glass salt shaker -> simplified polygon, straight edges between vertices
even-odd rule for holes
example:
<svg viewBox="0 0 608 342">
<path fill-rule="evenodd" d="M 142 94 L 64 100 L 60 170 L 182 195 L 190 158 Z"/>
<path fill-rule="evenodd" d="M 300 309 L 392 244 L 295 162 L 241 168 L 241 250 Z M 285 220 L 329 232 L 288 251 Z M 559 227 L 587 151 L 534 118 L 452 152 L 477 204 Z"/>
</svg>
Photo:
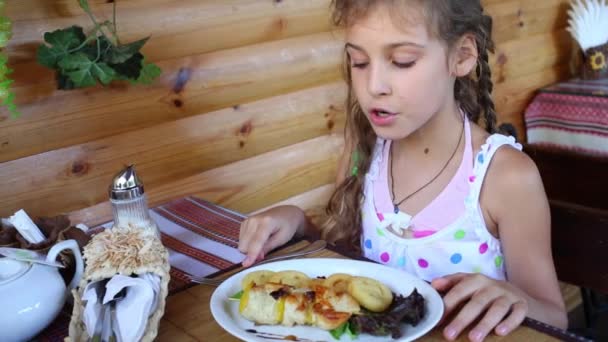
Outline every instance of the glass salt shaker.
<svg viewBox="0 0 608 342">
<path fill-rule="evenodd" d="M 160 237 L 159 228 L 149 214 L 146 196 L 144 192 L 144 186 L 141 180 L 136 173 L 133 165 L 129 165 L 124 169 L 114 176 L 112 183 L 109 188 L 109 194 L 114 221 L 114 226 L 119 227 L 126 227 L 131 226 L 149 230 L 154 233 L 157 237 Z"/>
</svg>

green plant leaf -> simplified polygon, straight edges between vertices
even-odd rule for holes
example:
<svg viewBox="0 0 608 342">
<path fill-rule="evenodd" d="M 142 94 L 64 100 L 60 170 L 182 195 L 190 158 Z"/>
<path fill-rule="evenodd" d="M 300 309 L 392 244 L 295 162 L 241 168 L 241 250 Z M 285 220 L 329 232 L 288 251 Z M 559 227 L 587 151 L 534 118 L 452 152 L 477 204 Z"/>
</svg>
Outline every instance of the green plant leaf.
<svg viewBox="0 0 608 342">
<path fill-rule="evenodd" d="M 11 33 L 9 32 L 0 32 L 0 48 L 3 48 L 7 46 L 9 41 L 11 37 Z"/>
<path fill-rule="evenodd" d="M 52 32 L 46 32 L 44 35 L 44 41 L 51 45 L 49 46 L 42 44 L 39 46 L 37 54 L 37 59 L 39 63 L 50 68 L 55 68 L 60 59 L 69 54 L 70 50 L 78 47 L 85 41 L 86 37 L 81 26 L 73 26 L 68 28 L 56 30 Z"/>
<path fill-rule="evenodd" d="M 136 53 L 130 58 L 124 62 L 119 64 L 108 64 L 121 76 L 121 79 L 125 79 L 136 80 L 138 79 L 141 73 L 142 68 L 142 64 L 144 56 L 140 53 Z"/>
<path fill-rule="evenodd" d="M 97 83 L 90 70 L 91 69 L 80 69 L 75 71 L 65 72 L 74 83 L 75 87 L 84 87 L 93 86 Z"/>
<path fill-rule="evenodd" d="M 143 84 L 151 84 L 155 79 L 159 77 L 162 71 L 158 66 L 152 63 L 148 63 L 144 60 L 142 62 L 143 66 L 140 74 L 138 78 L 134 83 Z"/>
<path fill-rule="evenodd" d="M 80 52 L 66 56 L 58 62 L 59 67 L 64 71 L 67 71 L 81 69 L 88 69 L 93 62 L 89 58 L 87 55 L 81 52 Z"/>
<path fill-rule="evenodd" d="M 3 103 L 4 102 L 6 98 L 7 99 L 10 94 L 10 92 L 8 88 L 4 88 L 0 87 L 0 101 L 1 99 Z"/>
<path fill-rule="evenodd" d="M 6 17 L 1 17 L 0 15 L 0 48 L 3 48 L 7 46 L 9 41 L 12 36 L 12 24 L 10 20 Z"/>
<path fill-rule="evenodd" d="M 75 87 L 83 87 L 95 85 L 98 79 L 102 84 L 107 85 L 114 79 L 115 71 L 105 63 L 101 62 L 97 63 L 90 60 L 86 54 L 82 53 L 75 53 L 77 54 L 65 56 L 59 63 L 59 65 L 63 71 L 74 83 Z"/>
<path fill-rule="evenodd" d="M 110 64 L 117 64 L 124 63 L 132 57 L 139 52 L 142 47 L 147 41 L 149 37 L 127 44 L 117 46 L 113 46 L 104 57 L 105 61 Z"/>
<path fill-rule="evenodd" d="M 86 36 L 82 27 L 75 25 L 64 29 L 60 29 L 50 32 L 46 32 L 44 35 L 44 41 L 52 46 L 56 48 L 60 48 L 66 51 L 77 47 L 86 40 Z"/>
<path fill-rule="evenodd" d="M 5 31 L 9 32 L 12 31 L 12 24 L 11 20 L 7 17 L 1 16 L 0 19 L 0 31 Z"/>
<path fill-rule="evenodd" d="M 87 12 L 91 11 L 87 0 L 80 0 L 78 1 L 81 8 Z"/>
<path fill-rule="evenodd" d="M 57 85 L 57 88 L 61 90 L 69 90 L 74 89 L 77 87 L 76 86 L 69 76 L 61 72 L 61 70 L 56 70 L 55 76 Z"/>
<path fill-rule="evenodd" d="M 96 63 L 91 66 L 91 71 L 94 76 L 104 85 L 108 85 L 115 77 L 115 71 L 105 63 L 101 62 L 102 63 Z"/>
<path fill-rule="evenodd" d="M 11 117 L 16 118 L 20 116 L 20 114 L 17 109 L 16 105 L 14 103 L 15 98 L 15 94 L 11 91 L 5 99 L 4 98 L 3 104 L 8 110 L 11 114 Z"/>
<path fill-rule="evenodd" d="M 149 37 L 126 44 L 120 44 L 113 21 L 107 20 L 99 23 L 91 12 L 91 7 L 88 0 L 77 0 L 78 4 L 86 13 L 94 23 L 95 28 L 87 37 L 81 27 L 74 26 L 45 33 L 44 37 L 45 43 L 40 45 L 37 52 L 38 63 L 55 70 L 56 83 L 59 89 L 71 89 L 92 86 L 98 83 L 106 85 L 115 80 L 127 80 L 133 83 L 149 84 L 160 75 L 161 71 L 159 67 L 151 63 L 144 62 L 144 56 L 139 52 L 149 38 Z M 113 35 L 109 38 L 103 30 L 107 29 Z M 5 24 L 0 18 L 0 30 Z M 0 62 L 0 78 L 3 69 L 1 61 Z M 2 43 L 2 37 L 0 31 L 0 43 Z"/>
<path fill-rule="evenodd" d="M 89 44 L 87 44 L 77 51 L 80 52 L 85 53 L 91 60 L 104 60 L 104 56 L 109 50 L 112 44 L 105 36 L 100 36 L 95 39 Z M 100 54 L 99 59 L 98 58 L 98 54 Z M 99 50 L 98 47 L 98 43 L 99 45 Z"/>
</svg>

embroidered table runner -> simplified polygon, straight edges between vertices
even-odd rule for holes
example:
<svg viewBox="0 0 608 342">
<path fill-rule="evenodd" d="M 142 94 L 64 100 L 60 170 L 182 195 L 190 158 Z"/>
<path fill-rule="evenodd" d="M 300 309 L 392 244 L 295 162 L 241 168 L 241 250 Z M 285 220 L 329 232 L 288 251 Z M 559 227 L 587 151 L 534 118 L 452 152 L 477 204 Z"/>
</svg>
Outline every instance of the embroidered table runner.
<svg viewBox="0 0 608 342">
<path fill-rule="evenodd" d="M 555 84 L 540 90 L 526 110 L 524 117 L 526 125 L 528 143 L 547 146 L 574 151 L 588 155 L 604 156 L 608 155 L 608 79 L 596 80 L 584 80 L 574 79 L 568 81 Z"/>
</svg>

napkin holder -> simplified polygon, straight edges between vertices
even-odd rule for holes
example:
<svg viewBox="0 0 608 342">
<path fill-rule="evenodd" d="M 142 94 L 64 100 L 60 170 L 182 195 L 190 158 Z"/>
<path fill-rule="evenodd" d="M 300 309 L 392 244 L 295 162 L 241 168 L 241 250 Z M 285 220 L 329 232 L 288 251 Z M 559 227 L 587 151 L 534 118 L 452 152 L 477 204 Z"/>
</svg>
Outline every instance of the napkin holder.
<svg viewBox="0 0 608 342">
<path fill-rule="evenodd" d="M 147 273 L 154 273 L 160 277 L 160 290 L 157 307 L 154 312 L 150 315 L 141 341 L 153 341 L 157 335 L 160 321 L 164 313 L 170 277 L 170 268 L 167 251 L 159 240 L 152 232 L 129 226 L 129 227 L 112 228 L 95 235 L 84 249 L 85 271 L 80 284 L 77 289 L 73 289 L 74 304 L 69 329 L 69 336 L 65 341 L 88 341 L 89 337 L 83 319 L 85 304 L 82 299 L 85 288 L 89 283 L 111 278 L 117 274 L 129 276 Z"/>
</svg>

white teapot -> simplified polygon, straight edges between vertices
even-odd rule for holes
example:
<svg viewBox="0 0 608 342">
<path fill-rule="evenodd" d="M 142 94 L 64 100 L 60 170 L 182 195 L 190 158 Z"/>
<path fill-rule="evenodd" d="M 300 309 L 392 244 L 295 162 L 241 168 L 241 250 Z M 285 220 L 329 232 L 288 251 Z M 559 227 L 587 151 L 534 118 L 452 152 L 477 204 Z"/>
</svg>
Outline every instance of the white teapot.
<svg viewBox="0 0 608 342">
<path fill-rule="evenodd" d="M 77 286 L 83 274 L 83 260 L 78 246 L 75 240 L 66 240 L 55 245 L 49 250 L 46 260 L 50 262 L 54 261 L 59 253 L 66 249 L 71 250 L 75 256 L 76 266 L 76 272 L 67 288 L 56 267 L 36 263 L 20 261 L 8 258 L 0 258 L 0 341 L 6 342 L 19 341 L 26 341 L 32 339 L 53 321 L 63 307 L 71 289 Z"/>
</svg>

